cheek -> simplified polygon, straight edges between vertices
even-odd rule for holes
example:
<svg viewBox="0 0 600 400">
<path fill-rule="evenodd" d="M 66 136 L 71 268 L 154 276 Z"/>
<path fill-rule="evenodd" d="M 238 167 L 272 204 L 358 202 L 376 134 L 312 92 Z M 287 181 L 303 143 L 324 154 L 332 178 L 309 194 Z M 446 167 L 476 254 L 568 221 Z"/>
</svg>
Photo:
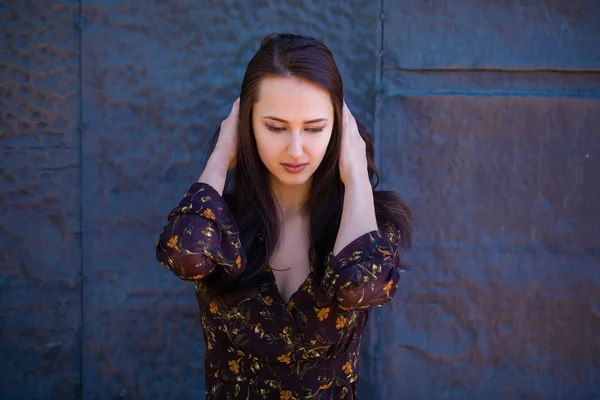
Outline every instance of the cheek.
<svg viewBox="0 0 600 400">
<path fill-rule="evenodd" d="M 259 156 L 262 162 L 267 166 L 272 162 L 275 157 L 276 153 L 275 144 L 273 140 L 264 134 L 259 133 L 255 135 L 256 144 Z"/>
<path fill-rule="evenodd" d="M 318 138 L 318 140 L 315 144 L 315 149 L 317 149 L 316 153 L 314 154 L 317 154 L 322 158 L 325 154 L 329 145 L 329 143 L 331 139 L 331 132 L 328 134 Z"/>
<path fill-rule="evenodd" d="M 263 138 L 259 135 L 255 135 L 255 137 L 257 148 L 258 153 L 264 164 L 266 156 L 265 152 L 266 149 L 264 143 L 264 138 Z"/>
</svg>

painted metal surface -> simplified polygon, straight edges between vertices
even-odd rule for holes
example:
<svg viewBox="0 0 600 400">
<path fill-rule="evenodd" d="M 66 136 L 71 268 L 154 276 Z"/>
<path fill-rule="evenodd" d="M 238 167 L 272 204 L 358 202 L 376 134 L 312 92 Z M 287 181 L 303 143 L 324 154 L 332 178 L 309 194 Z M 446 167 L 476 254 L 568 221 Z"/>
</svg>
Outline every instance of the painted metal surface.
<svg viewBox="0 0 600 400">
<path fill-rule="evenodd" d="M 0 2 L 0 286 L 0 399 L 32 398 L 76 398 L 80 396 L 81 312 L 81 242 L 80 225 L 81 191 L 80 135 L 78 131 L 79 97 L 79 33 L 75 24 L 78 14 L 78 2 L 74 0 L 54 4 L 50 2 Z"/>
<path fill-rule="evenodd" d="M 342 72 L 349 107 L 375 133 L 383 187 L 398 190 L 414 209 L 417 225 L 415 248 L 409 256 L 415 271 L 408 273 L 391 305 L 374 311 L 361 348 L 360 397 L 367 399 L 590 399 L 600 397 L 600 206 L 600 10 L 594 1 L 491 2 L 453 1 L 244 2 L 226 1 L 134 3 L 130 1 L 0 2 L 0 224 L 0 398 L 202 398 L 204 367 L 200 325 L 192 286 L 179 281 L 154 261 L 153 245 L 167 212 L 202 171 L 205 143 L 236 97 L 245 67 L 264 35 L 274 31 L 304 32 L 323 40 L 332 50 Z"/>
</svg>

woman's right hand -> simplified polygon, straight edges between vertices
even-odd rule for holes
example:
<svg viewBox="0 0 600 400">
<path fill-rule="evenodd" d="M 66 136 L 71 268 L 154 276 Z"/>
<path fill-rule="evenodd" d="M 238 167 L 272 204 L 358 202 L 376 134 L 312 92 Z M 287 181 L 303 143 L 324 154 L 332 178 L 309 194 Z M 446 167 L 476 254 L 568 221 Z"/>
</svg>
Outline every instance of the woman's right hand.
<svg viewBox="0 0 600 400">
<path fill-rule="evenodd" d="M 233 104 L 230 114 L 226 119 L 222 121 L 220 128 L 219 137 L 218 137 L 214 152 L 219 154 L 226 158 L 228 170 L 234 169 L 237 164 L 238 131 L 239 123 L 239 108 L 240 98 L 238 97 Z"/>
</svg>

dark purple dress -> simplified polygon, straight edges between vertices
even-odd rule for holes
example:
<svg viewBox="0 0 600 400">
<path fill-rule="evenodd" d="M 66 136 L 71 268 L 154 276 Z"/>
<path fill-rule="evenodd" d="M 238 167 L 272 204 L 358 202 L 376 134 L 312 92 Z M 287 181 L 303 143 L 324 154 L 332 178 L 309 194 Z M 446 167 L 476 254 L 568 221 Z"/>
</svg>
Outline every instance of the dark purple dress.
<svg viewBox="0 0 600 400">
<path fill-rule="evenodd" d="M 273 273 L 267 265 L 257 285 L 257 294 L 249 297 L 232 295 L 209 302 L 204 301 L 204 278 L 218 267 L 232 275 L 243 273 L 246 263 L 235 222 L 225 201 L 211 185 L 197 182 L 193 184 L 178 205 L 169 213 L 168 222 L 156 244 L 157 259 L 181 279 L 195 282 L 206 349 L 205 360 L 206 399 L 356 399 L 356 384 L 359 377 L 359 345 L 368 318 L 369 308 L 382 306 L 395 295 L 400 277 L 398 249 L 399 233 L 388 223 L 379 224 L 379 229 L 360 236 L 349 244 L 335 257 L 332 251 L 327 258 L 325 275 L 321 283 L 314 282 L 312 271 L 287 304 L 279 293 Z"/>
</svg>

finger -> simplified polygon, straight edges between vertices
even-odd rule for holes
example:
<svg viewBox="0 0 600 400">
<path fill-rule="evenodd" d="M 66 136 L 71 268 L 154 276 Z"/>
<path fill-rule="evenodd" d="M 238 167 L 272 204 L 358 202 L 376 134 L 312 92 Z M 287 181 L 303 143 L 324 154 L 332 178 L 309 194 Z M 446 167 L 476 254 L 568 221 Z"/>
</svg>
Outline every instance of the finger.
<svg viewBox="0 0 600 400">
<path fill-rule="evenodd" d="M 238 117 L 239 113 L 239 104 L 236 100 L 233 105 L 231 109 L 230 113 L 227 119 L 235 119 Z"/>
<path fill-rule="evenodd" d="M 348 118 L 351 116 L 351 112 L 350 112 L 349 108 L 345 102 L 343 108 L 344 115 Z"/>
<path fill-rule="evenodd" d="M 347 105 L 344 100 L 343 110 L 344 136 L 348 140 L 352 141 L 357 140 L 361 140 L 362 138 L 360 135 L 356 121 L 352 113 Z"/>
<path fill-rule="evenodd" d="M 342 124 L 342 139 L 348 136 L 348 127 L 349 126 L 348 121 L 348 113 L 347 108 L 345 102 L 344 103 L 342 109 L 342 116 L 341 120 Z"/>
<path fill-rule="evenodd" d="M 354 131 L 355 119 L 352 113 L 347 105 L 345 105 L 345 111 L 347 120 L 352 131 L 353 129 Z"/>
<path fill-rule="evenodd" d="M 240 98 L 239 96 L 234 102 L 232 106 L 232 111 L 233 111 L 239 108 Z"/>
<path fill-rule="evenodd" d="M 352 113 L 349 109 L 350 108 L 346 107 L 347 113 L 350 120 L 353 121 L 354 119 L 354 117 Z"/>
<path fill-rule="evenodd" d="M 360 137 L 360 133 L 359 135 L 358 130 L 357 124 L 354 117 L 349 109 L 346 104 L 344 111 L 344 116 L 347 134 L 347 135 L 350 140 L 354 140 L 357 139 L 357 136 Z"/>
</svg>

